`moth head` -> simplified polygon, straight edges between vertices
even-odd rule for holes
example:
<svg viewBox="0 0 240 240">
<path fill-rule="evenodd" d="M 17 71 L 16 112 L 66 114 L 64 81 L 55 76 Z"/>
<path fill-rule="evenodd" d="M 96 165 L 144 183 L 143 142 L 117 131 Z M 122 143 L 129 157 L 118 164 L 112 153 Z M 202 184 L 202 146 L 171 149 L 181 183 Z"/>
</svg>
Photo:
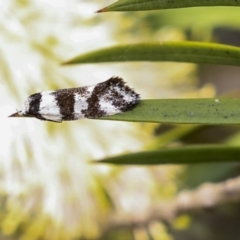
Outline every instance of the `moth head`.
<svg viewBox="0 0 240 240">
<path fill-rule="evenodd" d="M 40 93 L 36 93 L 36 94 L 31 95 L 27 98 L 25 102 L 22 110 L 15 113 L 9 116 L 10 117 L 34 117 L 38 115 L 39 113 L 39 108 L 41 100 L 41 95 Z"/>
</svg>

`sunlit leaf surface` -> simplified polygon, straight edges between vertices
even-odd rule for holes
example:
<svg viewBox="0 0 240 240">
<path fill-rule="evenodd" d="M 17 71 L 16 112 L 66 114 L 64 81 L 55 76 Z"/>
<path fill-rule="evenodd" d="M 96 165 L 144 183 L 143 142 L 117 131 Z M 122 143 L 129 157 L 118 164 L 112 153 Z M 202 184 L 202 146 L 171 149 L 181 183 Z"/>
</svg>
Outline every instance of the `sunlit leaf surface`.
<svg viewBox="0 0 240 240">
<path fill-rule="evenodd" d="M 213 125 L 240 124 L 240 98 L 218 98 L 204 99 L 198 98 L 200 99 L 151 99 L 143 100 L 131 110 L 118 114 L 103 117 L 99 118 L 95 118 L 96 121 L 98 119 L 103 120 L 112 120 L 132 122 L 147 122 L 156 123 L 179 124 L 204 124 Z"/>
<path fill-rule="evenodd" d="M 240 1 L 238 0 L 184 0 L 174 0 L 170 1 L 162 0 L 118 0 L 118 1 L 96 12 L 122 11 L 143 11 L 150 10 L 165 9 L 180 8 L 197 7 L 218 6 L 240 6 Z"/>
<path fill-rule="evenodd" d="M 230 147 L 223 145 L 206 145 L 204 146 L 195 146 L 183 147 L 183 146 L 175 148 L 163 149 L 156 151 L 150 151 L 133 153 L 121 155 L 117 156 L 109 157 L 105 159 L 94 162 L 95 163 L 109 163 L 119 165 L 145 165 L 168 164 L 191 164 L 202 163 L 225 162 L 227 163 L 232 162 L 240 162 L 240 147 Z"/>
<path fill-rule="evenodd" d="M 107 48 L 97 50 L 77 56 L 70 60 L 62 64 L 66 65 L 73 64 L 90 63 L 113 62 L 145 61 L 167 61 L 201 63 L 231 65 L 240 66 L 240 48 L 226 45 L 209 43 L 193 42 L 166 42 L 164 43 L 146 43 L 123 45 L 115 46 Z"/>
<path fill-rule="evenodd" d="M 144 122 L 152 122 L 181 124 L 185 123 L 192 124 L 240 124 L 240 98 L 227 99 L 215 98 L 213 99 L 175 99 L 147 100 L 143 100 L 131 111 L 125 112 L 124 114 L 120 114 L 101 118 L 102 119 L 117 120 L 121 121 Z"/>
</svg>

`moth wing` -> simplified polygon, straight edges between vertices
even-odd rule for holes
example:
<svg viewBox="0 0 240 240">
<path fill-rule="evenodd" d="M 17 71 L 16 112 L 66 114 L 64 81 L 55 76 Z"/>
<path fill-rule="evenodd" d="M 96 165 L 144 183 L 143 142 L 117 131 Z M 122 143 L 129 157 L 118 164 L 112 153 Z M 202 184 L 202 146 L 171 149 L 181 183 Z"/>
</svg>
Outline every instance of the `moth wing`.
<svg viewBox="0 0 240 240">
<path fill-rule="evenodd" d="M 56 122 L 62 122 L 62 116 L 60 112 L 60 109 L 58 105 L 55 97 L 53 94 L 54 92 L 50 91 L 52 92 L 43 92 L 42 95 L 42 99 L 39 108 L 39 116 L 35 116 L 38 118 L 42 120 L 44 120 Z"/>
<path fill-rule="evenodd" d="M 113 77 L 108 80 L 100 84 L 103 90 L 99 97 L 99 102 L 101 110 L 106 111 L 106 115 L 113 115 L 118 113 L 122 113 L 126 111 L 130 110 L 139 103 L 140 97 L 135 91 L 128 86 L 126 84 L 121 78 L 117 77 Z"/>
<path fill-rule="evenodd" d="M 87 87 L 77 88 L 77 91 L 75 92 L 74 99 L 75 100 L 74 105 L 74 110 L 73 108 L 76 118 L 77 119 L 83 118 L 87 117 L 84 115 L 87 113 L 85 113 L 89 107 L 88 99 L 90 99 L 90 97 L 95 86 L 91 86 Z"/>
</svg>

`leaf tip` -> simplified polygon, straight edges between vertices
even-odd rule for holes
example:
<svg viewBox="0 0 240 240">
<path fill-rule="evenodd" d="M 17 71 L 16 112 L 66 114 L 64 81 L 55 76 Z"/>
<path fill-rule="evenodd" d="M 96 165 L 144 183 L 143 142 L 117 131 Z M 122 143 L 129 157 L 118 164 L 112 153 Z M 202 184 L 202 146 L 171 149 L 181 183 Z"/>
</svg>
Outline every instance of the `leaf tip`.
<svg viewBox="0 0 240 240">
<path fill-rule="evenodd" d="M 109 11 L 108 10 L 108 8 L 106 7 L 104 8 L 103 8 L 95 12 L 96 13 L 100 13 Z"/>
<path fill-rule="evenodd" d="M 60 63 L 61 66 L 68 66 L 66 65 L 74 64 L 74 61 L 71 59 Z"/>
<path fill-rule="evenodd" d="M 60 64 L 61 66 L 65 66 L 69 64 L 67 63 L 70 61 L 65 61 L 67 62 L 61 62 Z"/>
<path fill-rule="evenodd" d="M 91 160 L 87 162 L 90 164 L 95 164 L 93 165 L 101 163 L 103 161 L 99 160 Z"/>
</svg>

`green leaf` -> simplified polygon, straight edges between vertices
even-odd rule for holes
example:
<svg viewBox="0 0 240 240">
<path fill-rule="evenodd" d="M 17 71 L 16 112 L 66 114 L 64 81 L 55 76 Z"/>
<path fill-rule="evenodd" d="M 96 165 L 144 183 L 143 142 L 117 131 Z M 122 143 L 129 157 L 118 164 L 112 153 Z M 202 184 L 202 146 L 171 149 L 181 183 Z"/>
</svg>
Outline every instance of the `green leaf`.
<svg viewBox="0 0 240 240">
<path fill-rule="evenodd" d="M 202 163 L 225 162 L 235 162 L 240 161 L 240 147 L 231 147 L 224 145 L 205 145 L 203 146 L 190 146 L 186 147 L 184 146 L 173 148 L 166 149 L 162 149 L 157 151 L 149 151 L 133 153 L 115 156 L 94 162 L 95 163 L 106 163 L 122 165 L 145 165 L 168 164 L 189 164 Z"/>
<path fill-rule="evenodd" d="M 195 7 L 199 7 L 220 6 L 240 6 L 240 1 L 238 0 L 170 0 L 172 1 L 164 0 L 120 0 L 96 12 L 122 11 L 143 11 L 148 10 L 167 9 L 180 8 Z"/>
<path fill-rule="evenodd" d="M 66 62 L 62 64 L 66 65 L 71 64 L 90 63 L 113 62 L 143 61 L 167 61 L 184 62 L 201 63 L 216 64 L 231 65 L 240 66 L 240 48 L 221 44 L 206 43 L 198 42 L 167 42 L 163 43 L 144 43 L 136 44 L 120 45 L 112 47 L 101 49 L 77 56 Z"/>
<path fill-rule="evenodd" d="M 157 123 L 190 124 L 212 124 L 216 125 L 223 124 L 240 124 L 240 99 L 234 98 L 225 99 L 217 98 L 215 99 L 168 99 L 146 100 L 141 100 L 139 104 L 132 110 L 121 114 L 99 118 L 99 119 L 110 120 L 126 121 L 135 122 L 153 122 Z"/>
</svg>

